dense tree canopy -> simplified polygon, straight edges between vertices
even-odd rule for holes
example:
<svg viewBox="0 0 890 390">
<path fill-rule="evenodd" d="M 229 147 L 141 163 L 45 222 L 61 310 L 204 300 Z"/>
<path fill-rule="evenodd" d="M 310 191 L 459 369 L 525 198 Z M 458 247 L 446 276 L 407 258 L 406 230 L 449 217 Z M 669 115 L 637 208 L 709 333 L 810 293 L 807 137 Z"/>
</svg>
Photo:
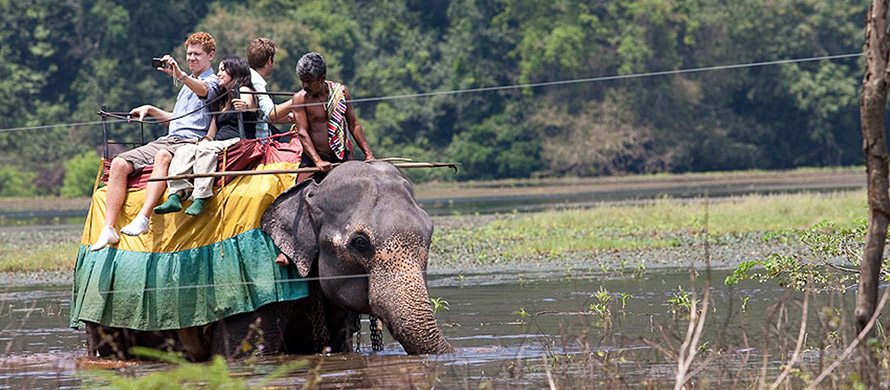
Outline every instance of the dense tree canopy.
<svg viewBox="0 0 890 390">
<path fill-rule="evenodd" d="M 386 0 L 373 2 L 304 0 L 214 1 L 55 0 L 1 1 L 0 84 L 7 100 L 0 108 L 0 129 L 94 121 L 101 105 L 120 112 L 146 102 L 171 109 L 177 90 L 169 78 L 149 67 L 151 58 L 170 52 L 183 61 L 182 41 L 193 31 L 206 30 L 217 38 L 216 64 L 225 54 L 245 55 L 245 45 L 259 35 L 274 39 L 280 48 L 268 90 L 296 90 L 295 62 L 304 52 L 319 51 L 329 60 L 328 78 L 347 83 L 356 99 L 643 73 L 861 52 L 866 4 L 820 0 L 754 0 L 739 2 L 700 0 L 535 1 L 529 0 Z M 419 180 L 479 179 L 549 175 L 596 175 L 667 171 L 694 171 L 861 164 L 857 91 L 862 68 L 860 57 L 838 59 L 492 91 L 367 101 L 354 104 L 375 155 L 462 162 L 463 168 L 456 177 L 445 171 L 414 173 Z M 0 164 L 8 170 L 30 173 L 2 183 L 30 182 L 37 194 L 57 194 L 62 186 L 65 161 L 101 148 L 101 128 L 93 124 L 0 132 Z M 137 140 L 137 126 L 114 125 L 116 139 Z M 0 188 L 0 193 L 29 193 L 11 190 Z M 152 136 L 163 134 L 164 128 L 155 128 Z"/>
</svg>

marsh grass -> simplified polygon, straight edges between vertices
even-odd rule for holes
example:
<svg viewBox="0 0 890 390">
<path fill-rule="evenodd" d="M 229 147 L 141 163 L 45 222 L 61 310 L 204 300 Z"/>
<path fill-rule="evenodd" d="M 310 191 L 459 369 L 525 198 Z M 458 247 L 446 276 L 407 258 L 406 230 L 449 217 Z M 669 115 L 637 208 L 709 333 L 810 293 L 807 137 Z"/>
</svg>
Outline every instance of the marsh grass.
<svg viewBox="0 0 890 390">
<path fill-rule="evenodd" d="M 86 210 L 90 204 L 90 197 L 69 198 L 55 197 L 5 197 L 0 199 L 0 212 L 35 211 L 53 211 L 76 210 Z"/>
<path fill-rule="evenodd" d="M 680 247 L 700 244 L 704 212 L 703 200 L 687 200 L 659 199 L 635 204 L 604 205 L 586 209 L 563 210 L 524 214 L 442 217 L 433 219 L 436 226 L 431 253 L 434 265 L 441 261 L 459 265 L 500 264 L 527 260 L 544 261 L 577 252 L 605 250 Z M 822 220 L 830 220 L 842 226 L 866 217 L 865 193 L 861 190 L 823 194 L 809 193 L 770 196 L 754 195 L 710 200 L 710 216 L 709 227 L 712 243 L 716 245 L 759 240 L 766 233 L 781 229 L 805 229 Z M 54 230 L 14 230 L 0 231 L 0 272 L 55 270 L 73 270 L 81 233 L 81 229 L 58 229 Z"/>
<path fill-rule="evenodd" d="M 446 259 L 473 262 L 509 261 L 526 257 L 555 257 L 568 252 L 620 249 L 675 247 L 697 244 L 703 231 L 704 207 L 702 199 L 681 201 L 666 198 L 636 204 L 608 205 L 585 209 L 563 210 L 526 214 L 515 213 L 488 218 L 481 218 L 477 224 L 469 223 L 474 217 L 457 217 L 465 222 L 441 224 L 433 238 L 433 253 Z M 865 195 L 861 190 L 823 194 L 811 193 L 767 196 L 754 195 L 708 200 L 710 206 L 709 229 L 713 245 L 761 238 L 765 233 L 782 229 L 805 229 L 823 220 L 833 221 L 842 226 L 866 217 Z"/>
<path fill-rule="evenodd" d="M 82 229 L 47 229 L 43 230 L 0 231 L 0 272 L 43 271 L 73 270 L 81 236 Z"/>
</svg>

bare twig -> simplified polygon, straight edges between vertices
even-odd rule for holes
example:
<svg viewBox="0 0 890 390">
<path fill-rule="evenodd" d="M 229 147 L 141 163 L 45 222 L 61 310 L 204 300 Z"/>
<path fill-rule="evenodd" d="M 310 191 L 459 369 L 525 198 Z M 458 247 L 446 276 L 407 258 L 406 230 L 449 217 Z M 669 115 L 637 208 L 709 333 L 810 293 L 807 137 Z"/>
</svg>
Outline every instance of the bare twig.
<svg viewBox="0 0 890 390">
<path fill-rule="evenodd" d="M 698 348 L 709 306 L 710 284 L 709 280 L 706 280 L 704 294 L 702 300 L 701 314 L 696 313 L 697 302 L 693 299 L 687 336 L 681 347 L 678 362 L 678 371 L 676 377 L 677 381 L 674 389 L 678 390 L 686 387 L 686 383 L 694 376 L 695 372 L 689 372 L 697 356 Z"/>
<path fill-rule="evenodd" d="M 544 365 L 545 371 L 548 381 L 549 389 L 554 390 L 558 389 L 557 388 L 552 375 L 551 371 L 547 362 L 547 357 L 545 354 L 543 357 L 544 361 Z"/>
<path fill-rule="evenodd" d="M 775 332 L 776 336 L 781 339 L 782 331 L 781 333 L 782 323 L 781 318 L 786 304 L 792 297 L 793 289 L 786 288 L 780 300 L 769 308 L 766 313 L 763 329 L 764 335 L 764 344 L 761 362 L 761 369 L 760 376 L 758 380 L 758 388 L 762 390 L 766 389 L 767 385 L 769 358 L 769 353 L 771 344 L 770 339 Z M 772 332 L 773 327 L 769 326 L 775 317 L 776 322 L 775 327 L 776 331 Z M 777 349 L 782 349 L 783 342 L 778 344 Z"/>
<path fill-rule="evenodd" d="M 807 389 L 814 389 L 835 369 L 843 362 L 848 359 L 855 349 L 865 338 L 874 326 L 890 294 L 890 286 L 884 289 L 884 292 L 868 323 L 863 328 L 856 337 L 847 347 L 842 354 L 811 383 L 808 385 Z"/>
<path fill-rule="evenodd" d="M 657 343 L 651 341 L 643 337 L 642 341 L 646 344 L 660 352 L 664 354 L 668 358 L 672 360 L 677 360 L 677 355 L 673 351 Z"/>
<path fill-rule="evenodd" d="M 841 271 L 846 273 L 857 274 L 859 273 L 859 270 L 854 268 L 849 268 L 838 265 L 832 264 L 828 262 L 823 263 L 829 267 L 836 270 Z M 883 272 L 884 275 L 887 272 Z"/>
<path fill-rule="evenodd" d="M 709 212 L 706 192 L 704 224 L 703 232 L 706 268 L 706 277 L 700 315 L 697 309 L 697 300 L 695 296 L 694 279 L 694 272 L 691 272 L 690 277 L 693 286 L 692 290 L 693 298 L 691 303 L 689 324 L 687 331 L 686 337 L 681 346 L 677 363 L 677 369 L 675 386 L 675 390 L 679 390 L 687 387 L 687 383 L 701 370 L 690 371 L 698 352 L 699 343 L 706 319 L 710 301 L 710 287 L 711 277 L 708 224 Z"/>
<path fill-rule="evenodd" d="M 742 329 L 742 340 L 744 352 L 741 362 L 740 366 L 747 366 L 750 356 L 750 345 L 748 341 L 747 332 L 745 329 Z M 734 376 L 732 376 L 732 383 L 730 388 L 735 389 L 741 379 L 742 374 L 744 370 L 735 370 L 736 372 Z"/>
<path fill-rule="evenodd" d="M 804 292 L 804 298 L 802 306 L 802 311 L 799 332 L 795 349 L 790 360 L 786 364 L 785 368 L 771 385 L 769 390 L 776 390 L 785 379 L 799 359 L 806 335 L 808 311 L 809 295 L 809 289 L 807 288 Z"/>
</svg>

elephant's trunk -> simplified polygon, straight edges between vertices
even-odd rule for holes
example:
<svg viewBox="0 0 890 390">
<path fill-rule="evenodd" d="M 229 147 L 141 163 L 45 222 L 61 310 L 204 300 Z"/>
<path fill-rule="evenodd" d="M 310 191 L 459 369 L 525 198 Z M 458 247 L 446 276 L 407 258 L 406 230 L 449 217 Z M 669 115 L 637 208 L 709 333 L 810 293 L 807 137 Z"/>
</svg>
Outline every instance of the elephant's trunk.
<svg viewBox="0 0 890 390">
<path fill-rule="evenodd" d="M 437 354 L 453 352 L 453 347 L 445 340 L 436 324 L 433 310 L 430 303 L 423 276 L 418 272 L 413 273 L 417 276 L 399 275 L 394 276 L 396 280 L 380 281 L 381 278 L 371 277 L 369 289 L 369 296 L 372 313 L 381 319 L 389 328 L 392 335 L 403 347 L 408 354 Z"/>
<path fill-rule="evenodd" d="M 383 266 L 370 270 L 369 287 L 369 302 L 373 314 L 382 320 L 389 328 L 392 335 L 403 347 L 408 354 L 437 354 L 454 352 L 454 349 L 443 336 L 435 322 L 435 314 L 431 306 L 425 280 L 425 268 L 427 253 L 425 248 L 418 246 L 412 255 L 407 256 L 404 250 L 393 257 L 387 258 L 386 253 L 380 253 Z"/>
</svg>

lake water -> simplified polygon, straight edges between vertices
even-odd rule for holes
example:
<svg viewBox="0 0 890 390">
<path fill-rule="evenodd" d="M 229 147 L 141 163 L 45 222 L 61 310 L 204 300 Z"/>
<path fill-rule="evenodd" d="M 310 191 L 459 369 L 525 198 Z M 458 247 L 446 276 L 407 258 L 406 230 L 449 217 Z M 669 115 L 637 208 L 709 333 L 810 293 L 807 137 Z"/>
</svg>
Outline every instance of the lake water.
<svg viewBox="0 0 890 390">
<path fill-rule="evenodd" d="M 685 316 L 674 314 L 668 301 L 690 287 L 688 272 L 655 273 L 640 279 L 602 275 L 598 272 L 573 270 L 565 273 L 490 275 L 480 276 L 445 275 L 431 279 L 430 297 L 447 300 L 450 310 L 440 311 L 436 317 L 446 338 L 457 348 L 458 353 L 439 356 L 405 356 L 401 346 L 385 334 L 385 350 L 375 353 L 369 351 L 367 320 L 363 326 L 363 347 L 360 353 L 302 357 L 292 356 L 263 358 L 248 365 L 242 362 L 231 362 L 230 369 L 256 383 L 282 364 L 305 359 L 309 364 L 272 383 L 285 386 L 303 386 L 312 369 L 321 374 L 319 388 L 370 388 L 393 386 L 478 388 L 486 384 L 535 388 L 546 387 L 550 377 L 564 389 L 591 381 L 608 384 L 620 377 L 625 385 L 643 386 L 648 381 L 671 384 L 673 363 L 648 343 L 680 345 L 678 340 L 660 335 L 662 328 L 669 334 L 685 332 Z M 87 370 L 77 368 L 86 364 L 84 331 L 67 328 L 70 295 L 69 286 L 42 285 L 25 288 L 10 288 L 0 296 L 0 388 L 73 388 L 97 383 Z M 728 315 L 732 315 L 731 328 L 760 335 L 765 312 L 785 291 L 772 285 L 747 282 L 733 289 L 722 285 L 723 275 L 715 275 L 714 305 L 703 340 L 707 344 L 736 346 L 704 374 L 710 381 L 730 381 L 719 373 L 724 364 L 759 372 L 762 351 L 759 346 L 742 347 L 741 332 L 720 332 Z M 166 364 L 142 363 L 122 370 L 136 376 L 171 368 Z M 590 305 L 600 303 L 598 296 L 609 296 L 611 315 L 601 316 L 592 311 Z M 746 312 L 740 311 L 747 296 Z M 614 373 L 607 370 L 609 364 L 615 365 Z"/>
<path fill-rule="evenodd" d="M 367 323 L 363 324 L 363 349 L 356 353 L 325 356 L 264 357 L 254 362 L 230 362 L 230 371 L 256 385 L 280 365 L 304 360 L 307 365 L 270 384 L 282 387 L 301 387 L 314 377 L 318 388 L 440 387 L 445 388 L 545 388 L 552 382 L 559 388 L 641 387 L 671 385 L 676 362 L 666 356 L 679 345 L 686 331 L 686 316 L 667 300 L 680 300 L 690 288 L 689 274 L 684 271 L 648 271 L 640 278 L 588 270 L 549 271 L 545 273 L 436 274 L 430 277 L 430 297 L 449 301 L 449 310 L 438 312 L 437 319 L 444 334 L 459 352 L 440 356 L 405 356 L 400 345 L 385 334 L 385 350 L 370 353 Z M 631 202 L 666 196 L 679 198 L 804 191 L 829 191 L 862 188 L 865 175 L 849 173 L 761 177 L 726 182 L 712 178 L 689 181 L 642 180 L 617 183 L 606 181 L 544 186 L 471 188 L 459 194 L 437 193 L 419 194 L 419 201 L 431 215 L 508 212 L 591 205 L 606 202 Z M 95 365 L 86 356 L 84 331 L 67 328 L 70 305 L 70 285 L 32 284 L 27 287 L 8 286 L 0 291 L 0 388 L 74 388 L 101 383 L 83 367 Z M 703 336 L 701 354 L 708 362 L 697 383 L 700 388 L 712 383 L 750 384 L 760 375 L 766 355 L 767 377 L 774 377 L 795 341 L 801 295 L 787 295 L 777 286 L 746 281 L 733 288 L 722 285 L 725 274 L 714 275 L 713 302 Z M 0 229 L 40 229 L 47 226 L 80 225 L 85 211 L 0 216 Z M 846 341 L 848 330 L 826 329 L 811 314 L 808 342 L 813 347 L 803 354 L 805 367 L 815 371 L 823 364 L 822 339 Z M 173 368 L 166 364 L 140 363 L 110 371 L 139 376 Z M 853 293 L 844 298 L 821 302 L 814 313 L 850 305 Z M 592 305 L 601 304 L 605 298 L 609 314 L 598 314 Z M 784 333 L 770 335 L 767 324 L 781 327 Z M 791 299 L 779 310 L 769 311 L 785 298 Z"/>
</svg>

